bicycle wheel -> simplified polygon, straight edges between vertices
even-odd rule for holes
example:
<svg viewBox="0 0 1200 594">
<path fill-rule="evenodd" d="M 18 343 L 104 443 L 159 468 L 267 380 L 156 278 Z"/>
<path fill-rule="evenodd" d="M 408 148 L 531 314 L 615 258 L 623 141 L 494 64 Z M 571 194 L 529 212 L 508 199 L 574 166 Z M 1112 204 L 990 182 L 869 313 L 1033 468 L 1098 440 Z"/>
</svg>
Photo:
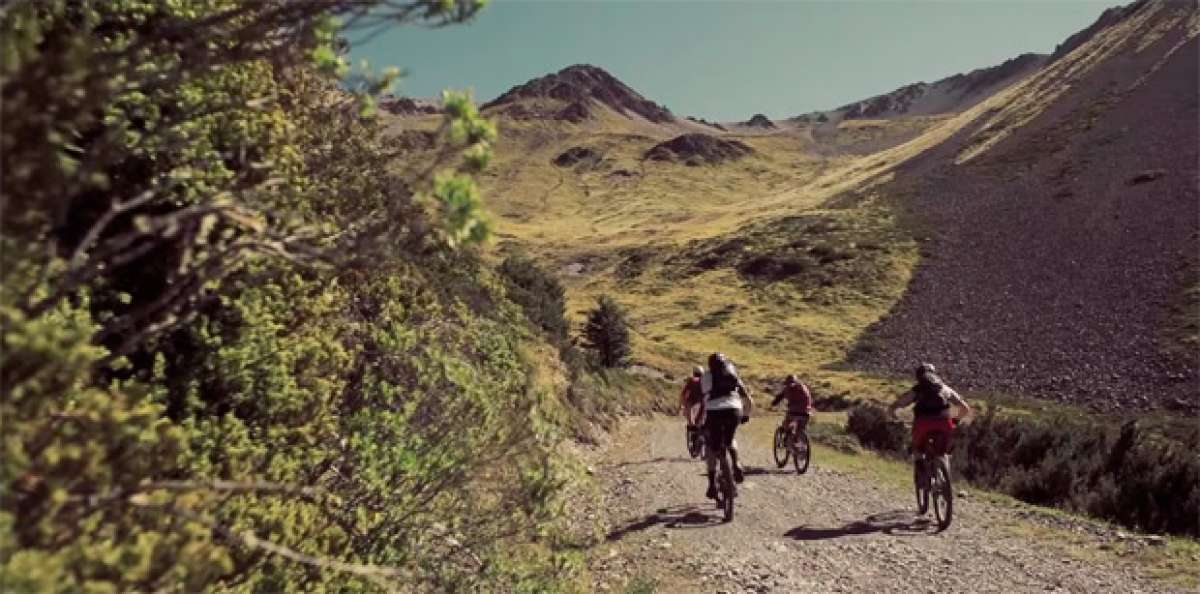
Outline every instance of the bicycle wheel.
<svg viewBox="0 0 1200 594">
<path fill-rule="evenodd" d="M 932 485 L 931 489 L 934 511 L 940 531 L 944 530 L 951 524 L 953 513 L 953 492 L 946 455 L 934 459 L 931 481 Z"/>
<path fill-rule="evenodd" d="M 720 469 L 719 488 L 722 498 L 724 517 L 724 522 L 731 522 L 734 515 L 734 506 L 735 490 L 733 476 L 727 452 L 723 452 L 720 458 L 719 465 Z"/>
<path fill-rule="evenodd" d="M 918 458 L 914 463 L 914 482 L 918 513 L 922 515 L 927 513 L 929 505 L 929 487 L 927 478 L 923 469 L 923 459 Z"/>
<path fill-rule="evenodd" d="M 775 433 L 774 440 L 774 458 L 778 468 L 783 468 L 787 463 L 790 449 L 787 443 L 787 431 L 782 427 L 778 427 Z"/>
<path fill-rule="evenodd" d="M 692 458 L 696 458 L 699 457 L 702 451 L 703 444 L 700 430 L 696 428 L 686 429 L 687 448 Z"/>
<path fill-rule="evenodd" d="M 805 430 L 800 435 L 797 441 L 793 455 L 793 460 L 795 468 L 798 474 L 805 474 L 809 467 L 811 455 L 811 443 Z"/>
</svg>

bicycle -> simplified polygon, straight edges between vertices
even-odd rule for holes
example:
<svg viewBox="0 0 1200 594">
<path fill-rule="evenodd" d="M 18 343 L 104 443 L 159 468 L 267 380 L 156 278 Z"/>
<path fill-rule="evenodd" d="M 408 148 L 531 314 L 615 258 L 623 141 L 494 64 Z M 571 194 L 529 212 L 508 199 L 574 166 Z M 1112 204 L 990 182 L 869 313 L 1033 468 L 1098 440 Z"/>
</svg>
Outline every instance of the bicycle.
<svg viewBox="0 0 1200 594">
<path fill-rule="evenodd" d="M 950 472 L 948 448 L 950 436 L 946 431 L 938 431 L 930 434 L 924 446 L 914 460 L 914 482 L 918 511 L 923 516 L 932 504 L 939 531 L 948 528 L 952 521 L 954 496 Z M 954 419 L 954 427 L 959 421 Z"/>
<path fill-rule="evenodd" d="M 690 425 L 685 428 L 687 448 L 692 458 L 703 458 L 705 454 L 706 443 L 703 429 L 698 426 Z"/>
<path fill-rule="evenodd" d="M 718 454 L 718 463 L 715 468 L 715 475 L 714 479 L 718 488 L 718 494 L 716 501 L 717 508 L 723 510 L 724 522 L 731 522 L 734 516 L 734 500 L 736 492 L 728 448 L 722 448 Z"/>
<path fill-rule="evenodd" d="M 778 468 L 782 468 L 786 465 L 790 457 L 798 474 L 806 474 L 811 458 L 811 443 L 806 430 L 801 430 L 798 440 L 794 433 L 795 424 L 785 424 L 777 428 L 774 438 L 774 457 Z"/>
</svg>

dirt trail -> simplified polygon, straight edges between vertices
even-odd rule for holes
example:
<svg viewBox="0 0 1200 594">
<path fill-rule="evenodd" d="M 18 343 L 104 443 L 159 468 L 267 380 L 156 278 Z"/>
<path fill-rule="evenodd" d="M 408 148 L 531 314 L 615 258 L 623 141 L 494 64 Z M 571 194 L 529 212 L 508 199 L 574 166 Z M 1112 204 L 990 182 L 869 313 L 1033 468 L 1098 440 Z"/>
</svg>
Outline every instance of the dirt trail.
<svg viewBox="0 0 1200 594">
<path fill-rule="evenodd" d="M 607 540 L 591 565 L 598 591 L 618 590 L 645 578 L 657 582 L 659 592 L 1099 592 L 1133 592 L 1170 591 L 1169 586 L 1149 579 L 1131 567 L 1077 559 L 1018 529 L 1035 521 L 1019 508 L 989 502 L 972 494 L 956 500 L 955 524 L 939 535 L 930 521 L 915 515 L 911 490 L 869 480 L 823 465 L 818 451 L 807 475 L 775 469 L 768 442 L 778 418 L 765 417 L 743 426 L 738 435 L 748 476 L 740 491 L 734 522 L 722 524 L 718 510 L 703 497 L 703 464 L 687 457 L 678 420 L 660 418 L 628 420 L 607 446 L 591 452 L 592 466 L 603 491 L 603 507 L 589 512 L 607 525 Z"/>
</svg>

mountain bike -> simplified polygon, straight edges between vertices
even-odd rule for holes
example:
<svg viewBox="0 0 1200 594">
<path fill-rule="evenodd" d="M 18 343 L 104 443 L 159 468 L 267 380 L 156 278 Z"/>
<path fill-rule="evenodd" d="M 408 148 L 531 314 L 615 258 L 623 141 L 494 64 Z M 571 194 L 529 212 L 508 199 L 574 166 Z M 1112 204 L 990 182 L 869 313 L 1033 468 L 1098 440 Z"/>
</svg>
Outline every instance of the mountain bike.
<svg viewBox="0 0 1200 594">
<path fill-rule="evenodd" d="M 703 458 L 705 454 L 706 443 L 702 427 L 688 425 L 685 429 L 686 437 L 687 449 L 692 458 Z"/>
<path fill-rule="evenodd" d="M 951 523 L 953 516 L 954 495 L 950 472 L 950 464 L 948 451 L 951 435 L 944 431 L 937 431 L 930 434 L 921 452 L 914 458 L 914 481 L 918 512 L 925 515 L 932 503 L 939 530 L 945 530 Z M 954 426 L 959 421 L 955 419 Z"/>
<path fill-rule="evenodd" d="M 717 508 L 723 510 L 724 522 L 731 522 L 734 515 L 734 500 L 736 496 L 736 492 L 729 453 L 727 448 L 722 448 L 718 454 L 718 463 L 715 468 L 715 480 L 718 490 L 716 501 Z"/>
<path fill-rule="evenodd" d="M 795 434 L 797 423 L 785 424 L 777 428 L 774 438 L 774 457 L 778 467 L 785 467 L 790 457 L 798 474 L 805 474 L 809 466 L 811 455 L 811 443 L 806 430 L 800 430 L 798 438 Z"/>
</svg>

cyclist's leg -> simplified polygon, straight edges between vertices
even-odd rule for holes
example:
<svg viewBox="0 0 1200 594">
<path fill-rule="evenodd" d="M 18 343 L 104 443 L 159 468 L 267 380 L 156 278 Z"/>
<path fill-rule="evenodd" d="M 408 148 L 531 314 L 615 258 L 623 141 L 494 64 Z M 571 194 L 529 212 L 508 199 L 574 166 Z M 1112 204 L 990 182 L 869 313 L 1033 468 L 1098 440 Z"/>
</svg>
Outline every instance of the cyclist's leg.
<svg viewBox="0 0 1200 594">
<path fill-rule="evenodd" d="M 708 484 L 706 492 L 706 497 L 715 498 L 718 494 L 715 482 L 715 470 L 719 454 L 723 455 L 722 440 L 719 411 L 707 411 L 704 420 L 704 432 L 706 443 L 706 454 L 705 458 L 707 473 Z"/>
<path fill-rule="evenodd" d="M 739 462 L 738 450 L 735 437 L 737 429 L 740 424 L 740 411 L 730 410 L 728 415 L 727 426 L 728 435 L 726 445 L 729 452 L 731 467 L 735 481 L 739 483 L 744 480 L 744 474 Z"/>
<path fill-rule="evenodd" d="M 810 415 L 804 414 L 806 415 L 797 415 L 797 416 L 794 422 L 794 428 L 793 432 L 794 442 L 797 446 L 801 443 L 803 437 L 807 436 L 807 429 L 810 419 Z"/>
</svg>

